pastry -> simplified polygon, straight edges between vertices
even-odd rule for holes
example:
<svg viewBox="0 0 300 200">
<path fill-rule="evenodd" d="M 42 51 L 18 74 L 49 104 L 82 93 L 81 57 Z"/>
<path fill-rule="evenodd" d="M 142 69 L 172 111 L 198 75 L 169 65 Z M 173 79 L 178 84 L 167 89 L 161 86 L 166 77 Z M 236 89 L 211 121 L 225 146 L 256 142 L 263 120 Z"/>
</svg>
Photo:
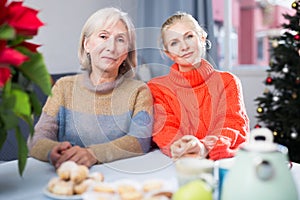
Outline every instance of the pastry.
<svg viewBox="0 0 300 200">
<path fill-rule="evenodd" d="M 120 196 L 121 200 L 142 200 L 143 198 L 143 197 L 142 193 L 141 193 L 137 191 L 132 191 L 130 192 L 124 192 L 120 194 Z"/>
<path fill-rule="evenodd" d="M 74 185 L 74 188 L 73 189 L 75 194 L 81 194 L 87 191 L 87 189 L 91 186 L 94 181 L 95 180 L 87 179 L 78 184 Z"/>
<path fill-rule="evenodd" d="M 143 187 L 143 191 L 146 192 L 148 192 L 161 189 L 163 187 L 163 183 L 160 181 L 149 181 L 145 183 L 144 183 Z"/>
<path fill-rule="evenodd" d="M 92 172 L 94 173 L 90 173 L 88 176 L 88 179 L 91 179 L 96 181 L 103 182 L 104 181 L 104 177 L 102 173 L 96 172 Z"/>
<path fill-rule="evenodd" d="M 70 180 L 77 184 L 78 183 L 80 183 L 88 177 L 89 171 L 89 170 L 86 166 L 82 165 L 77 165 L 77 166 L 71 169 L 71 171 Z"/>
<path fill-rule="evenodd" d="M 123 193 L 127 193 L 136 192 L 137 190 L 134 186 L 127 184 L 122 184 L 124 185 L 119 185 L 118 188 L 118 192 L 121 196 Z"/>
<path fill-rule="evenodd" d="M 50 181 L 48 185 L 48 190 L 52 193 L 60 195 L 73 195 L 73 189 L 74 183 L 70 181 L 60 180 L 62 179 L 55 179 L 51 181 Z"/>
<path fill-rule="evenodd" d="M 112 194 L 115 193 L 115 189 L 111 186 L 108 184 L 98 184 L 94 186 L 93 190 L 97 192 L 104 193 L 108 193 Z"/>
<path fill-rule="evenodd" d="M 63 180 L 69 180 L 71 176 L 71 171 L 76 168 L 78 167 L 76 163 L 73 161 L 65 161 L 67 162 L 63 162 L 59 167 L 56 172 L 57 172 L 58 176 Z"/>
</svg>

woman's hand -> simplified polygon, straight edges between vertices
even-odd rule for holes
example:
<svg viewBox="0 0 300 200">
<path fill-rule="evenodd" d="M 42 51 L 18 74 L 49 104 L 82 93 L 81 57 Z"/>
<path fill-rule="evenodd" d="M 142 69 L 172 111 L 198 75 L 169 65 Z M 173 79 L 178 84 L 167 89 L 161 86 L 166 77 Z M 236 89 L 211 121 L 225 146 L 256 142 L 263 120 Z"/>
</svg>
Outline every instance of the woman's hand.
<svg viewBox="0 0 300 200">
<path fill-rule="evenodd" d="M 199 141 L 199 139 L 194 136 L 190 135 L 186 135 L 181 138 L 173 143 L 170 148 L 171 148 L 171 152 L 172 158 L 176 159 L 182 157 L 203 157 L 207 156 L 205 154 L 206 150 L 204 145 Z"/>
<path fill-rule="evenodd" d="M 58 168 L 63 162 L 71 160 L 72 161 L 76 162 L 77 164 L 84 165 L 88 167 L 90 167 L 95 164 L 97 163 L 97 161 L 96 157 L 91 149 L 79 147 L 80 146 L 74 146 L 64 151 L 61 156 L 57 161 L 55 165 L 56 168 Z"/>
<path fill-rule="evenodd" d="M 56 166 L 57 162 L 65 151 L 71 148 L 72 146 L 70 142 L 63 142 L 53 147 L 50 153 L 50 162 L 54 165 L 52 166 Z"/>
</svg>

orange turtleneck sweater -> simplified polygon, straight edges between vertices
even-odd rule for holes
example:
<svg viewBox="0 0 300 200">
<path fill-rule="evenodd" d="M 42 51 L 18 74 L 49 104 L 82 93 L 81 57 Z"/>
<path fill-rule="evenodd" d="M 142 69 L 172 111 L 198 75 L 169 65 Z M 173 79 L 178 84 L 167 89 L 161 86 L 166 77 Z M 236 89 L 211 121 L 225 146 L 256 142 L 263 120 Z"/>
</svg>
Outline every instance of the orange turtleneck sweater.
<svg viewBox="0 0 300 200">
<path fill-rule="evenodd" d="M 171 156 L 170 145 L 175 141 L 185 135 L 193 135 L 199 139 L 202 139 L 209 135 L 218 136 L 218 140 L 213 148 L 209 153 L 209 158 L 215 160 L 223 158 L 232 157 L 235 151 L 246 139 L 249 129 L 249 121 L 244 104 L 241 84 L 239 79 L 234 75 L 228 72 L 223 72 L 215 70 L 206 60 L 202 59 L 201 66 L 188 72 L 180 72 L 176 63 L 172 65 L 169 75 L 154 78 L 148 83 L 154 99 L 154 125 L 153 140 L 165 155 Z M 231 145 L 224 145 L 229 141 Z"/>
</svg>

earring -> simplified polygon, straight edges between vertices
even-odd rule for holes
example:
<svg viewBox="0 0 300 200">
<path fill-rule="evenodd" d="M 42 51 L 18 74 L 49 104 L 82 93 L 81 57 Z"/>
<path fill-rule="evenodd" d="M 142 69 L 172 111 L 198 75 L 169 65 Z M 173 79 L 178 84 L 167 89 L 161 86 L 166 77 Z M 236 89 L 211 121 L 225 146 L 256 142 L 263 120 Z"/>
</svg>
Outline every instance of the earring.
<svg viewBox="0 0 300 200">
<path fill-rule="evenodd" d="M 86 53 L 87 58 L 89 62 L 90 65 L 91 63 L 91 58 L 90 53 Z"/>
</svg>

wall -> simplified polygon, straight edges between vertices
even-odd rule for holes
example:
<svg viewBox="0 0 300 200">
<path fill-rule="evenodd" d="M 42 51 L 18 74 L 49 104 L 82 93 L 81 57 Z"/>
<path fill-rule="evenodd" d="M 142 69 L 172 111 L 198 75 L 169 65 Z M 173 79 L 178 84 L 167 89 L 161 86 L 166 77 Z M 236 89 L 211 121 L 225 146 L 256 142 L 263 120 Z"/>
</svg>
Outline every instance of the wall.
<svg viewBox="0 0 300 200">
<path fill-rule="evenodd" d="M 239 66 L 231 71 L 231 72 L 239 77 L 242 83 L 243 92 L 246 109 L 250 120 L 250 126 L 251 130 L 257 123 L 257 121 L 255 117 L 256 113 L 257 106 L 255 101 L 253 100 L 259 96 L 262 96 L 265 86 L 264 82 L 267 77 L 266 69 L 265 67 L 257 66 Z"/>
<path fill-rule="evenodd" d="M 89 16 L 98 9 L 106 7 L 117 7 L 128 13 L 133 18 L 134 24 L 137 14 L 137 0 L 105 0 L 107 1 L 99 0 L 62 0 L 64 1 L 56 0 L 25 0 L 24 4 L 36 9 L 40 10 L 39 15 L 40 19 L 46 24 L 40 30 L 38 34 L 34 39 L 33 42 L 43 45 L 39 49 L 43 54 L 47 68 L 51 74 L 71 72 L 78 72 L 80 68 L 77 56 L 77 52 L 78 42 L 82 27 Z"/>
</svg>

